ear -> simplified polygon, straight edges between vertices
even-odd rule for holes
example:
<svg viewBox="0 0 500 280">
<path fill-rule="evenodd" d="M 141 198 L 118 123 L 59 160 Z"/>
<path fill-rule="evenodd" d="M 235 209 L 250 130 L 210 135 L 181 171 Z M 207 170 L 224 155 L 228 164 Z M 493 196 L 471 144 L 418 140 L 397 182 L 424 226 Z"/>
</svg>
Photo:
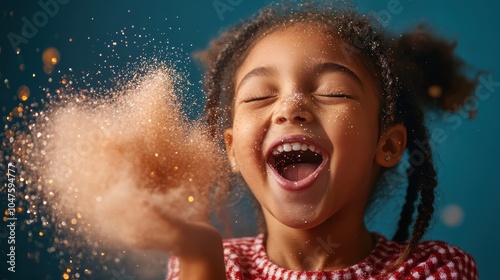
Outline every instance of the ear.
<svg viewBox="0 0 500 280">
<path fill-rule="evenodd" d="M 383 167 L 389 168 L 395 166 L 400 160 L 404 153 L 406 147 L 407 139 L 407 132 L 405 126 L 402 124 L 396 124 L 385 131 L 381 137 L 380 137 L 375 156 L 375 162 Z"/>
<path fill-rule="evenodd" d="M 226 129 L 224 133 L 224 138 L 226 149 L 227 155 L 229 159 L 231 166 L 233 172 L 235 173 L 239 172 L 239 169 L 236 160 L 233 147 L 233 138 L 232 129 Z"/>
</svg>

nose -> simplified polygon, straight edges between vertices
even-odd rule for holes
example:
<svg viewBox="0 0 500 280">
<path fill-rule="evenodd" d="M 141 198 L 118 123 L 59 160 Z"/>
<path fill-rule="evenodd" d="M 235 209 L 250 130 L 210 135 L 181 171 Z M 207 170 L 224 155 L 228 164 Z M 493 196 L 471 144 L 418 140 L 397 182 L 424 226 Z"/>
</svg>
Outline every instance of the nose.
<svg viewBox="0 0 500 280">
<path fill-rule="evenodd" d="M 282 124 L 288 122 L 292 124 L 303 124 L 312 122 L 314 118 L 311 112 L 310 103 L 306 96 L 301 93 L 294 93 L 289 96 L 286 96 L 283 101 L 279 103 L 279 107 L 276 111 L 274 118 L 274 122 L 277 124 Z"/>
</svg>

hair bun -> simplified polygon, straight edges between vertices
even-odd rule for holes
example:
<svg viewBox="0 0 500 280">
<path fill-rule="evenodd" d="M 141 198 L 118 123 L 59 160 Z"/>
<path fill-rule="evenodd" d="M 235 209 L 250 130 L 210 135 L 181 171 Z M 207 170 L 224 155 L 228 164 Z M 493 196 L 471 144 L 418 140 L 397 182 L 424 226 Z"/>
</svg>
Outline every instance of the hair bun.
<svg viewBox="0 0 500 280">
<path fill-rule="evenodd" d="M 395 42 L 394 61 L 399 72 L 398 74 L 404 88 L 410 88 L 409 92 L 415 92 L 415 97 L 425 105 L 440 109 L 451 111 L 456 111 L 463 105 L 466 98 L 472 94 L 477 83 L 476 79 L 469 79 L 465 73 L 465 63 L 455 53 L 456 43 L 445 40 L 437 37 L 428 29 L 423 26 L 419 26 L 414 32 L 401 35 Z"/>
</svg>

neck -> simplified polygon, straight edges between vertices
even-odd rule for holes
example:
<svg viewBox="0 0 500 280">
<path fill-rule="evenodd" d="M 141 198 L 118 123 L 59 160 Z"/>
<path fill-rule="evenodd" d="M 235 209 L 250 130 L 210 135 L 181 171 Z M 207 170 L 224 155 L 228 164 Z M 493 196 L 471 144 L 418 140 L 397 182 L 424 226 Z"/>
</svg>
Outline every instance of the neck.
<svg viewBox="0 0 500 280">
<path fill-rule="evenodd" d="M 288 269 L 312 271 L 317 270 L 332 270 L 345 268 L 360 262 L 369 255 L 374 246 L 374 241 L 364 224 L 362 216 L 357 219 L 348 214 L 349 218 L 342 218 L 342 214 L 338 213 L 316 227 L 308 229 L 302 229 L 290 228 L 283 224 L 276 221 L 270 223 L 269 219 L 274 219 L 269 213 L 265 213 L 266 223 L 268 227 L 268 233 L 266 239 L 266 248 L 268 256 L 272 261 L 280 266 Z"/>
</svg>

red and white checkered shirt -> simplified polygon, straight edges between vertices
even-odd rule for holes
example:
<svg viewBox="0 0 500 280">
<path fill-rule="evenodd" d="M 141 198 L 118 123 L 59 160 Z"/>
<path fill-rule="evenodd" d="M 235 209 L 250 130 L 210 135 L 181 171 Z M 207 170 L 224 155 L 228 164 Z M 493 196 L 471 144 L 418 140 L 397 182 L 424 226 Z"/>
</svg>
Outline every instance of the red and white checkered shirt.
<svg viewBox="0 0 500 280">
<path fill-rule="evenodd" d="M 290 270 L 280 267 L 271 261 L 267 256 L 264 244 L 264 235 L 260 233 L 257 237 L 228 239 L 224 241 L 224 254 L 227 279 L 233 280 L 254 279 L 288 279 L 301 280 L 312 279 L 316 280 L 337 279 L 416 279 L 465 279 L 470 280 L 478 279 L 478 274 L 474 258 L 458 248 L 442 242 L 432 241 L 426 241 L 419 244 L 410 258 L 391 273 L 386 273 L 387 268 L 396 260 L 406 244 L 391 241 L 380 235 L 376 235 L 378 241 L 374 249 L 368 257 L 360 263 L 344 269 L 329 271 L 302 271 Z M 179 279 L 179 262 L 174 256 L 169 263 L 169 271 L 167 280 Z"/>
</svg>

